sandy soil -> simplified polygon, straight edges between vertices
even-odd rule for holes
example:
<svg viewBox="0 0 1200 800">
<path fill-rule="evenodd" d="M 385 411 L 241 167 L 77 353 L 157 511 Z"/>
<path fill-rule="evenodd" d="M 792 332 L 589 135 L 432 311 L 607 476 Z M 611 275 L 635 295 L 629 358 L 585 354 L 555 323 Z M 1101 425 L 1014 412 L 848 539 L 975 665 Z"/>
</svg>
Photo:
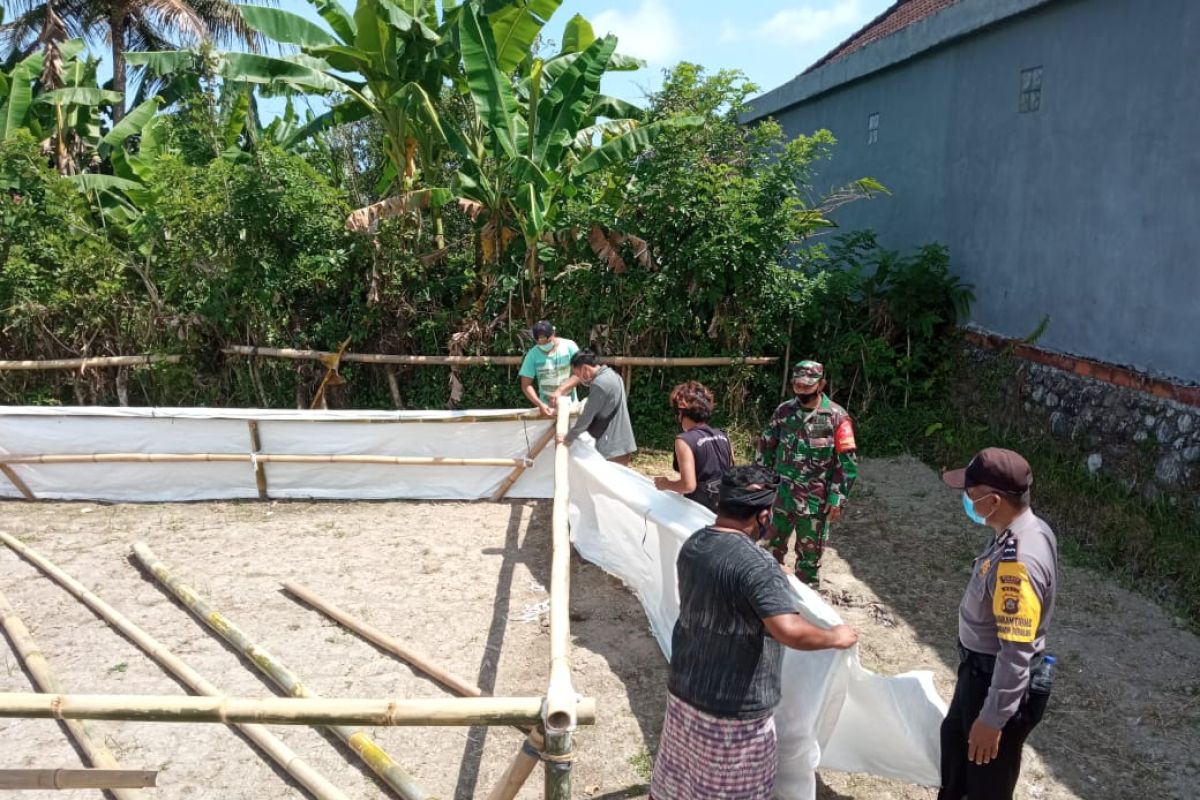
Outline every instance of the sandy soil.
<svg viewBox="0 0 1200 800">
<path fill-rule="evenodd" d="M 297 671 L 313 691 L 332 696 L 444 696 L 436 685 L 278 592 L 280 580 L 294 579 L 429 654 L 438 662 L 495 694 L 539 694 L 545 686 L 548 642 L 538 604 L 547 598 L 549 503 L 224 503 L 147 506 L 8 502 L 1 527 L 40 550 L 230 693 L 263 696 L 275 690 L 127 559 L 129 543 L 141 539 L 230 618 Z M 1067 569 L 1052 642 L 1062 664 L 1051 710 L 1031 739 L 1022 786 L 1025 798 L 1194 798 L 1199 776 L 1200 642 L 1151 604 L 1084 570 Z M 957 499 L 918 461 L 867 460 L 858 498 L 835 536 L 824 572 L 827 594 L 860 630 L 864 665 L 884 672 L 931 668 L 943 693 L 951 692 L 956 605 L 981 534 L 963 519 Z M 600 703 L 601 722 L 578 735 L 575 796 L 610 799 L 643 797 L 663 711 L 665 666 L 637 601 L 600 570 L 576 560 L 572 567 L 572 625 L 576 686 Z M 80 604 L 5 548 L 0 548 L 0 588 L 24 618 L 69 691 L 176 694 L 182 687 Z M 157 798 L 275 798 L 303 796 L 234 732 L 221 726 L 94 722 L 125 766 L 161 769 Z M 506 729 L 376 729 L 376 740 L 437 796 L 461 800 L 485 795 L 520 745 L 521 735 Z M 73 766 L 80 762 L 55 722 L 0 719 L 0 767 Z M 307 728 L 276 727 L 279 736 L 354 798 L 385 796 L 385 791 L 338 742 Z M 933 798 L 933 791 L 862 776 L 824 773 L 822 798 Z M 4 643 L 0 691 L 29 691 L 30 683 Z M 520 797 L 540 797 L 540 780 L 534 779 Z M 49 800 L 64 794 L 28 792 L 21 797 Z"/>
</svg>

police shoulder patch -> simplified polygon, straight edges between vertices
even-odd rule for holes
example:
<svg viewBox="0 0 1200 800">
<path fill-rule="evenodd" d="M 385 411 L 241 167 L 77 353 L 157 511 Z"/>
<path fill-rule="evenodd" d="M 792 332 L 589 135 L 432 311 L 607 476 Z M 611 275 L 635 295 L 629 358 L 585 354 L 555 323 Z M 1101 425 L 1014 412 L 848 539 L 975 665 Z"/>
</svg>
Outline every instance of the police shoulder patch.
<svg viewBox="0 0 1200 800">
<path fill-rule="evenodd" d="M 993 609 L 998 639 L 1021 643 L 1031 643 L 1036 636 L 1041 617 L 1041 602 L 1033 586 L 1025 565 L 1019 562 L 1002 559 L 996 567 L 996 582 L 993 600 Z"/>
</svg>

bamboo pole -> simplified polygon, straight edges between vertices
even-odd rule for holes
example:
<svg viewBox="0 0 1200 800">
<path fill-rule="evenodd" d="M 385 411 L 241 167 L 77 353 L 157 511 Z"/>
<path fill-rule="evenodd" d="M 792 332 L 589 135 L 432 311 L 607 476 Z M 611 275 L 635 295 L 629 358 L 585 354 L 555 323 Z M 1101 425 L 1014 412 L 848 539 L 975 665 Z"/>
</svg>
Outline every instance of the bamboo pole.
<svg viewBox="0 0 1200 800">
<path fill-rule="evenodd" d="M 541 759 L 541 752 L 544 746 L 544 738 L 540 730 L 535 728 L 529 731 L 528 735 L 518 752 L 488 796 L 486 800 L 513 800 L 524 785 Z"/>
<path fill-rule="evenodd" d="M 27 500 L 34 500 L 38 499 L 16 472 L 11 467 L 4 463 L 0 463 L 0 471 L 21 493 Z"/>
<path fill-rule="evenodd" d="M 257 491 L 260 501 L 269 499 L 264 465 L 258 459 L 261 449 L 261 441 L 258 422 L 254 420 L 248 420 L 247 423 L 251 442 L 252 452 L 254 456 L 253 461 Z"/>
<path fill-rule="evenodd" d="M 155 787 L 158 773 L 153 770 L 104 769 L 0 769 L 0 790 L 53 789 L 107 789 L 116 797 L 146 797 L 135 789 Z"/>
<path fill-rule="evenodd" d="M 27 627 L 2 592 L 0 592 L 0 624 L 7 633 L 16 653 L 33 680 L 34 686 L 40 692 L 52 694 L 63 694 L 64 689 L 51 668 L 44 654 L 38 647 Z M 121 770 L 121 766 L 100 738 L 93 736 L 91 727 L 85 721 L 67 720 L 64 724 L 71 739 L 85 755 L 89 764 L 103 770 Z M 138 800 L 145 797 L 144 792 L 112 786 L 98 788 L 111 788 L 117 800 Z M 5 786 L 0 778 L 0 789 Z M 50 788 L 67 788 L 52 785 Z"/>
<path fill-rule="evenodd" d="M 427 675 L 460 697 L 483 697 L 482 690 L 454 674 L 434 664 L 426 655 L 411 648 L 366 622 L 356 618 L 336 605 L 324 599 L 305 587 L 295 582 L 284 582 L 281 587 L 290 595 L 350 630 L 381 649 L 394 655 L 411 666 Z"/>
<path fill-rule="evenodd" d="M 133 544 L 133 551 L 138 561 L 180 600 L 198 618 L 228 643 L 232 645 L 283 690 L 293 697 L 304 698 L 317 697 L 290 668 L 265 649 L 257 645 L 239 628 L 223 614 L 211 606 L 192 588 L 175 577 L 142 541 Z M 363 731 L 339 725 L 333 725 L 328 728 L 351 748 L 366 765 L 400 796 L 406 800 L 425 800 L 430 797 L 401 766 Z"/>
<path fill-rule="evenodd" d="M 6 533 L 0 531 L 0 540 L 40 570 L 132 642 L 169 673 L 199 694 L 219 698 L 223 695 L 221 690 L 172 653 L 168 649 L 44 557 Z M 239 724 L 236 728 L 319 800 L 349 800 L 347 796 L 260 724 Z"/>
<path fill-rule="evenodd" d="M 518 466 L 505 478 L 491 498 L 491 502 L 497 502 L 503 498 L 528 467 L 531 466 L 543 449 L 554 439 L 556 432 L 556 424 L 552 423 L 538 440 L 534 444 L 527 457 L 529 463 Z"/>
<path fill-rule="evenodd" d="M 545 797 L 549 800 L 568 800 L 571 790 L 571 732 L 575 727 L 575 691 L 572 685 L 569 656 L 569 620 L 570 544 L 568 525 L 569 473 L 568 445 L 561 443 L 556 446 L 552 527 L 552 550 L 549 623 L 550 645 L 550 672 L 543 717 L 546 744 L 543 759 L 545 763 Z M 559 404 L 557 421 L 557 436 L 567 435 L 569 424 L 569 412 L 565 404 Z"/>
<path fill-rule="evenodd" d="M 441 366 L 482 366 L 486 365 L 515 366 L 522 364 L 523 356 L 495 356 L 487 355 L 463 356 L 397 355 L 344 353 L 340 361 L 383 364 Z M 615 356 L 602 359 L 604 363 L 616 367 L 632 366 L 641 367 L 687 367 L 749 365 L 759 366 L 772 364 L 778 361 L 777 357 L 756 356 L 740 357 L 662 357 Z M 326 351 L 240 346 L 228 346 L 221 349 L 224 354 L 282 358 L 294 360 L 317 360 L 337 354 Z"/>
<path fill-rule="evenodd" d="M 126 720 L 141 722 L 192 723 L 251 723 L 306 726 L 353 725 L 392 727 L 439 726 L 465 727 L 534 724 L 540 719 L 543 701 L 540 697 L 420 698 L 304 698 L 165 695 L 73 695 L 30 693 L 0 693 L 0 717 L 20 718 Z M 592 724 L 595 719 L 595 700 L 581 697 L 574 711 L 580 724 Z"/>
<path fill-rule="evenodd" d="M 137 355 L 133 356 L 121 356 L 41 360 L 0 360 L 0 371 L 9 370 L 27 370 L 84 369 L 102 367 L 147 365 L 157 363 L 178 363 L 183 359 L 182 355 Z"/>
<path fill-rule="evenodd" d="M 459 696 L 468 697 L 483 697 L 482 689 L 434 664 L 424 655 L 415 651 L 369 624 L 356 618 L 329 601 L 323 599 L 310 590 L 294 582 L 284 582 L 283 589 L 295 598 L 359 635 L 372 644 L 396 656 L 406 663 L 429 676 Z M 537 727 L 516 726 L 527 736 L 516 756 L 489 795 L 487 800 L 513 800 L 541 759 L 540 752 L 544 744 L 543 736 Z"/>
<path fill-rule="evenodd" d="M 341 455 L 252 454 L 248 453 L 82 453 L 77 454 L 19 455 L 0 455 L 0 464 L 43 464 L 47 465 L 81 463 L 273 463 L 316 464 L 365 464 L 409 466 L 517 467 L 526 465 L 525 458 L 464 458 L 415 456 Z"/>
</svg>

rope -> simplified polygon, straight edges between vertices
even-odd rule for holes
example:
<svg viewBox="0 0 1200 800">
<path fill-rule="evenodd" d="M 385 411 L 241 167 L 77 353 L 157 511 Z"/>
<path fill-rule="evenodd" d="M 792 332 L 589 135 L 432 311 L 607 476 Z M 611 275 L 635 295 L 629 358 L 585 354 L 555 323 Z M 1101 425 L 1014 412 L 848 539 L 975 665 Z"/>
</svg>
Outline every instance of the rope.
<svg viewBox="0 0 1200 800">
<path fill-rule="evenodd" d="M 558 755 L 542 752 L 539 755 L 541 761 L 548 763 L 569 764 L 575 760 L 574 752 L 570 753 Z"/>
</svg>

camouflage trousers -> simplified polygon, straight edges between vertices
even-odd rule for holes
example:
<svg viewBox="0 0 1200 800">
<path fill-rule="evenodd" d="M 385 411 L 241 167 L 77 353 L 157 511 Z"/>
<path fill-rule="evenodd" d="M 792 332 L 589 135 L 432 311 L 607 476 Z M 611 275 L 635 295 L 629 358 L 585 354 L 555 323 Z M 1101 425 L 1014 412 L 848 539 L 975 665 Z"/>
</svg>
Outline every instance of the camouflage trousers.
<svg viewBox="0 0 1200 800">
<path fill-rule="evenodd" d="M 774 558 L 782 565 L 786 556 L 789 541 L 794 534 L 796 556 L 795 573 L 798 579 L 814 587 L 818 586 L 818 572 L 829 531 L 829 521 L 824 517 L 803 515 L 776 507 L 772 511 L 771 528 L 768 543 Z"/>
</svg>

